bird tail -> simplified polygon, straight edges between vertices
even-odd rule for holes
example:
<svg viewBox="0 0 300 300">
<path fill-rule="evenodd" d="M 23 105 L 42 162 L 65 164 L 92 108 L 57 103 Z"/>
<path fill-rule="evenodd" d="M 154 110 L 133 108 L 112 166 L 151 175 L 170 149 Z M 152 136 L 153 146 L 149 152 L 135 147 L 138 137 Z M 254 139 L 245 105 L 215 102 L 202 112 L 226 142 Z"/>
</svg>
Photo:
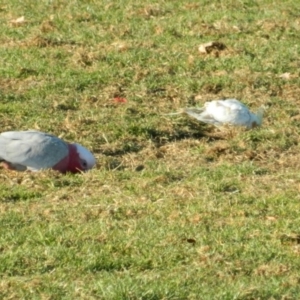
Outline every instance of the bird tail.
<svg viewBox="0 0 300 300">
<path fill-rule="evenodd" d="M 198 115 L 197 116 L 202 114 L 203 113 L 205 109 L 203 108 L 199 108 L 195 107 L 197 108 L 186 108 L 184 109 L 184 113 L 185 113 L 192 116 L 194 115 Z"/>
<path fill-rule="evenodd" d="M 209 124 L 217 125 L 217 123 L 205 110 L 205 108 L 186 108 L 184 111 L 186 114 L 202 122 Z"/>
<path fill-rule="evenodd" d="M 202 108 L 182 108 L 184 109 L 180 109 L 178 112 L 165 114 L 162 115 L 171 116 L 176 115 L 185 114 L 189 115 L 197 119 L 199 119 L 199 116 L 203 113 L 204 109 Z"/>
<path fill-rule="evenodd" d="M 174 113 L 166 114 L 165 115 L 173 116 L 172 115 L 186 114 L 191 117 L 197 119 L 197 120 L 205 123 L 210 124 L 217 126 L 220 124 L 208 114 L 207 115 L 206 108 L 204 107 L 196 107 L 194 108 L 186 108 L 182 109 L 178 112 Z"/>
<path fill-rule="evenodd" d="M 179 110 L 179 111 L 174 113 L 162 114 L 162 115 L 166 116 L 170 116 L 179 115 L 184 113 L 184 109 L 183 109 Z"/>
</svg>

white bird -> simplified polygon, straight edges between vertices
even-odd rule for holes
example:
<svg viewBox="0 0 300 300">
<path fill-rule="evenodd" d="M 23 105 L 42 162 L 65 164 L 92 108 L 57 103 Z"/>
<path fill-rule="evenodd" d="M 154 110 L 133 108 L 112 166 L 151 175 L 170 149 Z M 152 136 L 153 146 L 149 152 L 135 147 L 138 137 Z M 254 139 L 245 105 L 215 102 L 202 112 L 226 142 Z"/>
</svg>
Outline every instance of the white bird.
<svg viewBox="0 0 300 300">
<path fill-rule="evenodd" d="M 96 163 L 95 159 L 91 152 L 79 144 L 70 144 L 52 135 L 37 131 L 8 131 L 0 134 L 0 161 L 4 162 L 4 166 L 8 169 L 12 169 L 20 171 L 24 171 L 28 169 L 32 171 L 37 171 L 43 169 L 51 168 L 62 173 L 70 172 L 74 173 L 91 169 Z"/>
<path fill-rule="evenodd" d="M 239 101 L 235 99 L 227 99 L 225 100 L 215 100 L 205 103 L 204 107 L 198 108 L 187 108 L 183 109 L 180 113 L 185 113 L 193 117 L 202 122 L 220 127 L 224 125 L 243 126 L 249 129 L 256 127 L 261 125 L 264 111 L 263 107 L 259 108 L 257 112 L 255 113 L 250 112 L 248 108 L 243 104 Z"/>
</svg>

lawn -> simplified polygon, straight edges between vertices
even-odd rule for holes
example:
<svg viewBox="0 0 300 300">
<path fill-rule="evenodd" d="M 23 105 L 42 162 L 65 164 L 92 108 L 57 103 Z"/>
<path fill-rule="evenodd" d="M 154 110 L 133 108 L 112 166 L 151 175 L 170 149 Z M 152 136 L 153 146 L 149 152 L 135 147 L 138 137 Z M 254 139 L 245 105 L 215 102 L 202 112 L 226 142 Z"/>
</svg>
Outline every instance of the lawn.
<svg viewBox="0 0 300 300">
<path fill-rule="evenodd" d="M 85 174 L 64 175 L 48 170 L 36 173 L 0 170 L 0 299 L 179 299 L 298 299 L 300 294 L 300 217 L 298 212 L 300 203 L 300 114 L 299 110 L 300 78 L 300 6 L 297 0 L 197 1 L 74 0 L 32 1 L 3 0 L 0 4 L 0 109 L 1 131 L 34 129 L 51 133 L 71 142 L 75 141 L 95 152 L 97 167 Z M 249 131 L 229 128 L 222 130 L 198 122 L 184 115 L 166 116 L 185 107 L 202 106 L 207 100 L 237 98 L 254 111 L 264 104 L 266 111 L 262 126 Z M 208 42 L 218 42 L 218 46 L 204 54 L 198 48 Z"/>
</svg>

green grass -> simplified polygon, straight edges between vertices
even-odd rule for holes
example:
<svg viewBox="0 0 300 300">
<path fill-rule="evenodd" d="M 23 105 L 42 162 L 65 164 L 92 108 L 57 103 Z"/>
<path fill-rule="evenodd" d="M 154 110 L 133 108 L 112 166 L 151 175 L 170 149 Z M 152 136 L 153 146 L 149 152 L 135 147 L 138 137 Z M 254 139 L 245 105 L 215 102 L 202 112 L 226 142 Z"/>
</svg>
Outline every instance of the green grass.
<svg viewBox="0 0 300 300">
<path fill-rule="evenodd" d="M 297 0 L 271 1 L 175 1 L 62 1 L 3 0 L 0 5 L 0 107 L 1 131 L 35 129 L 55 134 L 69 141 L 77 141 L 93 151 L 97 159 L 97 167 L 89 173 L 76 175 L 60 175 L 53 171 L 34 173 L 18 173 L 0 168 L 0 299 L 298 299 L 300 294 L 299 279 L 300 232 L 299 201 L 300 180 L 299 117 L 299 50 L 300 8 Z M 187 106 L 201 106 L 205 101 L 236 97 L 255 111 L 261 104 L 268 107 L 262 127 L 251 131 L 236 130 L 223 132 L 182 116 L 168 117 L 163 115 Z M 197 47 L 209 41 L 219 41 L 226 45 L 226 49 L 213 51 L 209 54 L 200 54 Z M 25 16 L 25 22 L 17 25 L 10 21 Z M 114 101 L 115 97 L 127 98 L 126 104 Z M 291 74 L 287 79 L 281 77 L 285 73 Z"/>
</svg>

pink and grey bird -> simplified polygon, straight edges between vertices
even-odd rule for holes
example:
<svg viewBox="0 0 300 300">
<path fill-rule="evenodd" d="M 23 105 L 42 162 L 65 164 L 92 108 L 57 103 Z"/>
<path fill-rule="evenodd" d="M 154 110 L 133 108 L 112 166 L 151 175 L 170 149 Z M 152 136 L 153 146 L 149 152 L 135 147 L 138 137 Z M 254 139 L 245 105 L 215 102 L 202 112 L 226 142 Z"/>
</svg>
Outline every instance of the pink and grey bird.
<svg viewBox="0 0 300 300">
<path fill-rule="evenodd" d="M 34 171 L 45 169 L 51 169 L 56 170 L 62 173 L 70 172 L 74 173 L 88 170 L 93 168 L 96 162 L 92 153 L 81 145 L 75 143 L 71 144 L 64 141 L 59 138 L 52 135 L 37 131 L 8 131 L 0 134 L 0 159 L 6 168 L 21 171 L 29 170 Z"/>
</svg>

